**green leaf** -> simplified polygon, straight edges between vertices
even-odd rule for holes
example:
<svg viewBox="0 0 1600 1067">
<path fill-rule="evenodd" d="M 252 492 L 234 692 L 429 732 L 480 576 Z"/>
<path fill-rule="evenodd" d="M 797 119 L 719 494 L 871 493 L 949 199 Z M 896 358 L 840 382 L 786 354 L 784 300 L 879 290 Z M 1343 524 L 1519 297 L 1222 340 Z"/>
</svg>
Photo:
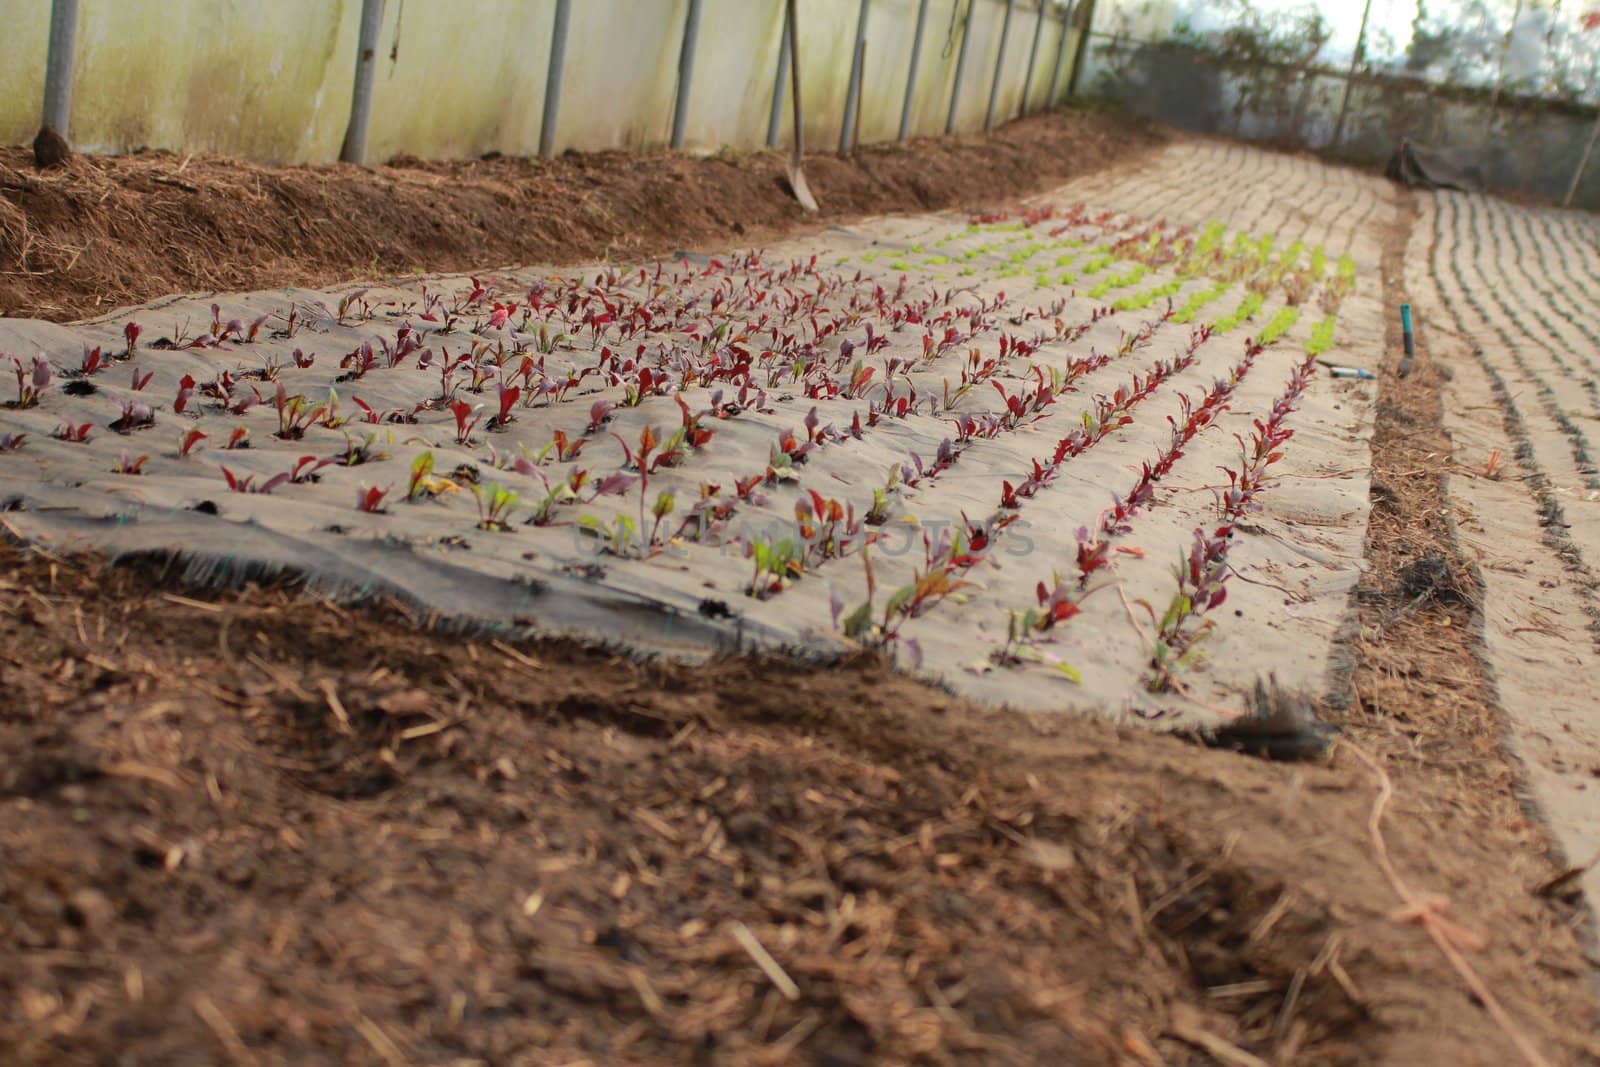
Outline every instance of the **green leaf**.
<svg viewBox="0 0 1600 1067">
<path fill-rule="evenodd" d="M 842 626 L 844 634 L 851 639 L 855 639 L 870 631 L 871 623 L 871 616 L 872 606 L 869 600 L 859 605 L 857 609 L 844 619 Z"/>
<path fill-rule="evenodd" d="M 1180 593 L 1173 598 L 1165 612 L 1157 630 L 1162 633 L 1168 633 L 1184 617 L 1188 614 L 1191 605 L 1188 597 Z"/>
</svg>

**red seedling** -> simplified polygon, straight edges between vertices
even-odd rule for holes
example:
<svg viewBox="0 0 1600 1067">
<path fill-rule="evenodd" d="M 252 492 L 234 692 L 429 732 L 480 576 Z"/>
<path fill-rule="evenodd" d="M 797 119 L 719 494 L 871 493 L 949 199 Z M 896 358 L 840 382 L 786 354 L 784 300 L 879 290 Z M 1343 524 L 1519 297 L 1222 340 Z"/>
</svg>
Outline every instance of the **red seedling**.
<svg viewBox="0 0 1600 1067">
<path fill-rule="evenodd" d="M 146 372 L 142 376 L 136 366 L 132 371 L 132 387 L 133 391 L 142 391 L 149 383 L 153 379 L 154 372 Z"/>
<path fill-rule="evenodd" d="M 1087 528 L 1080 527 L 1077 533 L 1076 563 L 1079 573 L 1080 585 L 1086 584 L 1095 572 L 1110 565 L 1109 552 L 1111 543 L 1104 539 L 1091 539 Z"/>
<path fill-rule="evenodd" d="M 360 319 L 370 318 L 370 304 L 364 299 L 368 290 L 362 289 L 350 292 L 340 299 L 337 309 L 337 321 L 342 324 L 352 309 L 358 309 Z"/>
<path fill-rule="evenodd" d="M 220 466 L 230 490 L 237 493 L 265 495 L 290 480 L 291 472 L 283 472 L 272 477 L 257 487 L 254 483 L 254 475 L 249 475 L 242 477 L 237 476 L 225 466 Z"/>
<path fill-rule="evenodd" d="M 663 467 L 676 467 L 684 460 L 688 451 L 688 431 L 681 427 L 661 444 L 659 453 L 652 462 L 650 468 L 652 473 Z"/>
<path fill-rule="evenodd" d="M 782 433 L 773 448 L 772 458 L 776 466 L 778 459 L 783 458 L 783 465 L 804 463 L 810 453 L 818 446 L 812 441 L 801 442 L 794 431 L 790 430 Z"/>
<path fill-rule="evenodd" d="M 244 325 L 240 319 L 231 319 L 225 325 L 220 319 L 220 306 L 214 302 L 211 306 L 212 318 L 210 333 L 215 342 L 220 344 L 232 338 L 237 338 L 244 332 Z"/>
<path fill-rule="evenodd" d="M 640 368 L 635 383 L 625 383 L 624 388 L 624 405 L 630 407 L 638 406 L 646 397 L 665 391 L 669 381 L 668 376 L 664 373 L 653 371 L 650 367 Z"/>
<path fill-rule="evenodd" d="M 414 329 L 408 325 L 403 325 L 397 330 L 395 342 L 391 345 L 386 339 L 379 339 L 379 346 L 383 354 L 385 366 L 392 369 L 400 366 L 406 357 L 422 348 L 422 341 Z M 426 369 L 426 365 L 419 358 L 419 369 Z"/>
<path fill-rule="evenodd" d="M 1177 567 L 1178 590 L 1158 624 L 1157 654 L 1155 660 L 1158 687 L 1163 687 L 1171 671 L 1167 661 L 1194 641 L 1184 630 L 1187 622 L 1221 605 L 1226 598 L 1228 534 L 1221 530 L 1209 534 L 1203 529 L 1196 529 L 1190 550 Z"/>
<path fill-rule="evenodd" d="M 247 427 L 240 426 L 234 428 L 231 432 L 228 440 L 224 447 L 228 450 L 235 450 L 249 448 L 249 431 Z"/>
<path fill-rule="evenodd" d="M 225 400 L 225 409 L 234 416 L 240 416 L 255 406 L 263 402 L 263 398 L 255 386 L 250 385 L 251 395 L 247 397 L 242 397 L 236 401 L 229 403 Z"/>
<path fill-rule="evenodd" d="M 357 490 L 357 508 L 364 512 L 374 514 L 382 514 L 387 513 L 382 505 L 390 490 L 389 488 L 365 487 Z"/>
<path fill-rule="evenodd" d="M 449 408 L 456 421 L 456 444 L 470 447 L 472 443 L 472 434 L 481 419 L 481 404 L 475 406 L 462 399 L 450 402 Z"/>
<path fill-rule="evenodd" d="M 317 471 L 335 462 L 332 458 L 319 458 L 311 456 L 302 456 L 289 471 L 289 481 L 296 484 L 320 481 Z"/>
<path fill-rule="evenodd" d="M 959 590 L 967 587 L 972 583 L 952 578 L 955 568 L 942 561 L 937 561 L 930 570 L 914 572 L 912 583 L 898 588 L 886 604 L 881 630 L 887 640 L 897 637 L 900 626 L 905 620 L 919 616 Z"/>
<path fill-rule="evenodd" d="M 196 427 L 180 438 L 177 456 L 184 459 L 190 455 L 194 446 L 200 441 L 208 438 L 207 434 Z"/>
<path fill-rule="evenodd" d="M 28 435 L 24 433 L 6 433 L 0 435 L 0 452 L 16 450 L 21 447 L 24 441 Z"/>
<path fill-rule="evenodd" d="M 338 380 L 356 380 L 361 378 L 367 373 L 380 367 L 377 351 L 369 340 L 340 359 L 340 367 L 348 372 Z"/>
<path fill-rule="evenodd" d="M 139 337 L 143 332 L 142 328 L 138 323 L 130 321 L 124 326 L 123 331 L 126 347 L 123 358 L 131 358 L 134 354 Z"/>
<path fill-rule="evenodd" d="M 568 462 L 576 460 L 589 439 L 585 437 L 570 440 L 563 430 L 555 430 L 552 442 L 557 460 L 563 462 Z"/>
<path fill-rule="evenodd" d="M 37 405 L 42 394 L 49 386 L 52 376 L 49 364 L 42 356 L 34 356 L 30 366 L 26 366 L 14 355 L 11 359 L 14 368 L 18 386 L 18 397 L 12 406 L 19 408 L 29 408 Z"/>
<path fill-rule="evenodd" d="M 141 455 L 136 458 L 131 458 L 128 453 L 123 452 L 117 464 L 113 469 L 114 473 L 136 476 L 142 474 L 142 467 L 149 459 L 149 455 Z"/>
<path fill-rule="evenodd" d="M 321 406 L 314 406 L 302 395 L 289 396 L 283 384 L 278 382 L 274 397 L 274 405 L 278 415 L 279 427 L 276 436 L 284 440 L 298 440 L 304 437 L 306 430 L 324 414 L 325 408 Z"/>
<path fill-rule="evenodd" d="M 737 511 L 737 503 L 720 498 L 722 485 L 711 483 L 701 483 L 698 497 L 674 536 L 702 542 L 709 533 L 722 528 Z"/>
<path fill-rule="evenodd" d="M 756 492 L 767 480 L 765 475 L 758 474 L 736 479 L 734 485 L 736 498 L 742 501 L 757 506 L 764 504 L 765 496 Z"/>
<path fill-rule="evenodd" d="M 687 404 L 680 395 L 674 398 L 680 408 L 682 416 L 682 425 L 685 443 L 692 449 L 697 449 L 708 443 L 715 436 L 715 430 L 701 425 L 702 415 L 691 414 Z"/>
<path fill-rule="evenodd" d="M 511 386 L 501 386 L 498 393 L 499 405 L 499 413 L 491 419 L 488 425 L 488 429 L 504 429 L 513 418 L 511 411 L 523 393 L 519 387 Z"/>
<path fill-rule="evenodd" d="M 85 345 L 78 373 L 86 378 L 106 368 L 109 364 L 109 360 L 104 356 L 100 347 L 91 348 Z"/>
<path fill-rule="evenodd" d="M 75 443 L 86 443 L 89 439 L 89 434 L 93 424 L 86 422 L 81 424 L 64 423 L 60 425 L 53 431 L 52 436 L 56 439 L 66 442 Z"/>
<path fill-rule="evenodd" d="M 381 420 L 381 414 L 358 396 L 352 396 L 352 401 L 362 412 L 360 420 L 369 424 L 378 424 Z"/>
<path fill-rule="evenodd" d="M 585 432 L 592 435 L 598 432 L 600 427 L 610 420 L 610 415 L 615 407 L 613 402 L 605 400 L 597 400 L 591 405 L 589 413 L 590 420 Z"/>
<path fill-rule="evenodd" d="M 660 442 L 653 427 L 648 426 L 641 429 L 636 453 L 626 440 L 616 433 L 611 434 L 620 444 L 624 452 L 624 467 L 634 469 L 647 474 L 653 469 L 651 458 Z"/>
<path fill-rule="evenodd" d="M 152 406 L 132 400 L 119 400 L 120 412 L 119 418 L 110 424 L 110 428 L 119 433 L 125 433 L 154 426 L 155 420 L 155 413 Z"/>
<path fill-rule="evenodd" d="M 844 396 L 851 399 L 858 399 L 862 397 L 869 386 L 877 369 L 858 362 L 853 365 L 848 383 L 845 388 L 841 391 Z"/>
<path fill-rule="evenodd" d="M 593 499 L 610 495 L 623 495 L 640 479 L 636 476 L 620 473 L 613 473 L 596 483 Z"/>
<path fill-rule="evenodd" d="M 1081 607 L 1072 599 L 1072 590 L 1068 584 L 1057 579 L 1051 587 L 1042 582 L 1037 583 L 1036 594 L 1041 610 L 1033 619 L 1035 629 L 1048 630 L 1059 624 L 1067 621 L 1081 613 Z"/>
<path fill-rule="evenodd" d="M 174 413 L 179 414 L 183 413 L 196 387 L 195 379 L 191 375 L 185 374 L 181 380 L 173 406 Z"/>
</svg>

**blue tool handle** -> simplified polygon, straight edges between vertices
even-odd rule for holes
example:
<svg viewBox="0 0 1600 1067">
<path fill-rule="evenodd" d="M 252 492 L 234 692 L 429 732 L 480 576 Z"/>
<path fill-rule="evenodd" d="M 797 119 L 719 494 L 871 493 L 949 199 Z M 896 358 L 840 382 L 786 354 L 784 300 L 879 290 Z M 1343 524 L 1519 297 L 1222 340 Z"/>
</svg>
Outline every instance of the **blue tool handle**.
<svg viewBox="0 0 1600 1067">
<path fill-rule="evenodd" d="M 1412 311 L 1411 305 L 1407 303 L 1400 306 L 1403 337 L 1404 353 L 1399 363 L 1397 370 L 1400 377 L 1406 377 L 1409 373 L 1414 360 L 1415 348 Z"/>
</svg>

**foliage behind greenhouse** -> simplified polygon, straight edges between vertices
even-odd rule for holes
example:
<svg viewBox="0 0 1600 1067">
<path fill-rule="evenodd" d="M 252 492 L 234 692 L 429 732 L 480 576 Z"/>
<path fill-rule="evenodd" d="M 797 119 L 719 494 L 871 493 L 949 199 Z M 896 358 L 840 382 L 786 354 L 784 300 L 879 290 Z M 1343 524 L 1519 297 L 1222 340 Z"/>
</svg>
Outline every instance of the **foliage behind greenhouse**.
<svg viewBox="0 0 1600 1067">
<path fill-rule="evenodd" d="M 1103 0 L 1097 5 L 1083 88 L 1136 110 L 1192 129 L 1326 151 L 1361 162 L 1382 162 L 1402 138 L 1439 148 L 1485 184 L 1559 198 L 1567 193 L 1592 146 L 1596 102 L 1600 102 L 1600 18 L 1572 0 L 1323 0 L 1317 3 L 1271 0 Z M 1600 206 L 1600 176 L 1585 172 L 1574 188 L 1577 203 Z"/>
</svg>

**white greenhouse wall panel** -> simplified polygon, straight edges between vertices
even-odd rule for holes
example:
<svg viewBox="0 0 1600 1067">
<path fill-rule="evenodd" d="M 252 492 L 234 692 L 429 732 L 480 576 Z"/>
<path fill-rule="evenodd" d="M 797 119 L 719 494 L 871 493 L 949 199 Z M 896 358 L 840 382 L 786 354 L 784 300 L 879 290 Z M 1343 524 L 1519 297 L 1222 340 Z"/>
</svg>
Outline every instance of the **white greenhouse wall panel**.
<svg viewBox="0 0 1600 1067">
<path fill-rule="evenodd" d="M 403 154 L 431 158 L 461 158 L 496 151 L 509 155 L 531 155 L 537 153 L 554 0 L 472 0 L 471 4 L 437 0 L 402 3 L 389 0 L 379 41 L 368 155 L 374 163 Z M 339 101 L 347 118 L 349 97 Z"/>
<path fill-rule="evenodd" d="M 123 152 L 143 147 L 219 152 L 272 163 L 336 158 L 348 120 L 360 7 L 357 0 L 81 0 L 70 132 L 74 145 L 91 152 Z M 7 26 L 8 63 L 33 68 L 41 82 L 50 6 L 46 0 L 0 0 L 0 24 Z M 40 90 L 5 95 L 1 122 L 12 142 L 30 141 L 38 126 Z M 20 55 L 17 32 L 24 41 L 40 41 L 37 57 Z"/>
<path fill-rule="evenodd" d="M 70 138 L 84 152 L 123 153 L 145 148 L 214 152 L 270 163 L 327 162 L 338 158 L 350 112 L 362 0 L 81 0 Z M 463 158 L 491 152 L 523 156 L 538 152 L 555 0 L 387 0 L 376 57 L 368 158 Z M 670 137 L 687 0 L 573 0 L 554 147 L 558 150 L 648 149 L 664 145 Z M 703 0 L 685 143 L 696 151 L 765 146 L 783 28 L 783 0 Z M 981 129 L 995 72 L 1006 0 L 930 0 L 912 107 L 912 136 L 943 134 L 969 5 L 975 5 L 957 125 L 962 132 Z M 801 72 L 808 148 L 817 152 L 836 148 L 844 116 L 860 0 L 801 0 Z M 862 143 L 891 139 L 898 134 L 919 0 L 870 0 L 860 109 Z M 28 143 L 39 126 L 50 0 L 0 0 L 9 56 L 0 69 L 0 141 Z M 1017 0 L 1001 76 L 996 123 L 1017 117 L 1040 8 L 1038 0 Z M 1061 53 L 1062 13 L 1050 5 L 1029 93 L 1030 109 L 1045 107 L 1052 69 Z M 791 137 L 788 82 L 783 87 L 782 144 Z M 1063 93 L 1071 60 L 1070 41 L 1060 81 Z"/>
</svg>

